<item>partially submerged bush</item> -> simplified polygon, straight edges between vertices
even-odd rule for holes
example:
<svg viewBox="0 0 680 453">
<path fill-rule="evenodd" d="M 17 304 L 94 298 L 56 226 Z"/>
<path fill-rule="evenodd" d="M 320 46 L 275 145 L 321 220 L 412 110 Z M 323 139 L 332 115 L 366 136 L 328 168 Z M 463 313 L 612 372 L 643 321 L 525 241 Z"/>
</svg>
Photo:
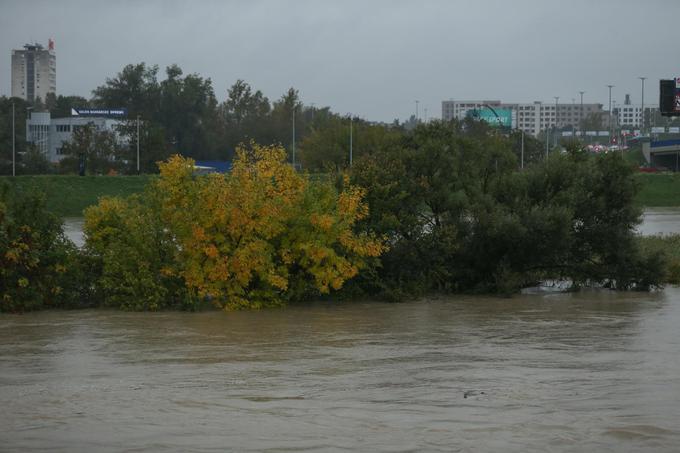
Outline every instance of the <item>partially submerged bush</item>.
<svg viewBox="0 0 680 453">
<path fill-rule="evenodd" d="M 378 256 L 384 249 L 383 243 L 368 233 L 355 233 L 355 223 L 367 215 L 362 189 L 350 186 L 338 193 L 330 182 L 312 182 L 307 176 L 298 174 L 285 161 L 284 148 L 253 145 L 248 149 L 239 149 L 230 175 L 194 176 L 193 161 L 176 156 L 160 165 L 161 176 L 142 198 L 104 199 L 98 205 L 87 210 L 85 228 L 88 249 L 100 260 L 101 276 L 99 284 L 107 304 L 132 309 L 157 309 L 188 301 L 190 305 L 207 298 L 220 307 L 233 309 L 272 306 L 341 288 L 346 280 L 356 276 L 365 265 L 365 259 Z"/>
<path fill-rule="evenodd" d="M 45 194 L 15 190 L 11 191 L 6 184 L 0 183 L 0 311 L 17 312 L 52 307 L 78 306 L 82 300 L 84 278 L 75 246 L 64 236 L 61 221 L 45 209 Z"/>
</svg>

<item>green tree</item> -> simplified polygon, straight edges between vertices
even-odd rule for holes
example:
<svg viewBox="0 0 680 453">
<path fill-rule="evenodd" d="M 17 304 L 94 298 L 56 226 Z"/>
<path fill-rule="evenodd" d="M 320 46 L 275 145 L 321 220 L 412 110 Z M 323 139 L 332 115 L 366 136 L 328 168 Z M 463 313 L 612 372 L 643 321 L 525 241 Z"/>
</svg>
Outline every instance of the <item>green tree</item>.
<svg viewBox="0 0 680 453">
<path fill-rule="evenodd" d="M 18 164 L 20 157 L 27 151 L 26 134 L 26 120 L 28 113 L 29 104 L 24 100 L 19 98 L 10 98 L 2 96 L 0 98 L 0 174 L 7 175 L 12 175 L 12 140 L 13 134 L 15 139 L 15 149 L 16 153 L 15 158 Z M 12 127 L 12 104 L 14 104 L 14 131 Z M 18 167 L 16 171 L 20 171 Z"/>
<path fill-rule="evenodd" d="M 176 65 L 171 65 L 166 70 L 167 78 L 160 83 L 160 113 L 159 118 L 160 124 L 164 127 L 167 141 L 172 144 L 175 152 L 198 158 L 210 158 L 216 156 L 217 140 L 217 103 L 210 79 L 204 79 L 196 74 L 192 74 L 182 77 L 183 71 Z"/>
<path fill-rule="evenodd" d="M 92 122 L 84 126 L 74 127 L 71 141 L 64 144 L 62 152 L 65 156 L 59 163 L 60 171 L 67 173 L 107 174 L 111 171 L 119 171 L 122 166 L 122 150 L 117 141 L 116 135 L 112 131 L 99 130 Z"/>
<path fill-rule="evenodd" d="M 64 236 L 60 220 L 45 209 L 45 195 L 35 192 L 25 192 L 19 189 L 11 190 L 7 184 L 0 180 L 0 312 L 16 312 L 51 307 L 76 306 L 81 300 L 81 283 L 87 279 L 76 272 L 80 269 L 75 246 Z"/>
</svg>

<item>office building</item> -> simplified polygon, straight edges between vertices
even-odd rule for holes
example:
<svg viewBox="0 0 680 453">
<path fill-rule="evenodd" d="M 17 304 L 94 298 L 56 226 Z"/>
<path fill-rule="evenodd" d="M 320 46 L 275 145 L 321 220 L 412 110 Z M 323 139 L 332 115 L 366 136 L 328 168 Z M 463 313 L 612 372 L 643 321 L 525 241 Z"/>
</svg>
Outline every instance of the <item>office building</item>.
<svg viewBox="0 0 680 453">
<path fill-rule="evenodd" d="M 70 141 L 74 132 L 79 128 L 92 124 L 97 130 L 113 132 L 116 136 L 118 143 L 122 145 L 126 144 L 124 138 L 120 136 L 117 131 L 117 127 L 122 121 L 103 117 L 81 117 L 51 118 L 50 112 L 32 112 L 27 120 L 26 129 L 26 138 L 27 142 L 34 144 L 47 158 L 52 163 L 58 162 L 64 157 L 63 150 L 64 144 Z"/>
<path fill-rule="evenodd" d="M 541 131 L 546 129 L 571 127 L 577 130 L 582 119 L 587 118 L 589 114 L 603 113 L 602 104 L 585 104 L 567 103 L 557 104 L 549 102 L 545 103 L 537 101 L 530 103 L 505 103 L 498 100 L 473 100 L 461 101 L 449 100 L 442 102 L 442 119 L 446 121 L 453 119 L 462 120 L 467 114 L 469 110 L 486 108 L 489 106 L 494 109 L 504 109 L 512 111 L 512 127 L 533 135 L 538 135 Z"/>
<path fill-rule="evenodd" d="M 22 50 L 12 50 L 11 59 L 11 95 L 25 100 L 32 104 L 39 98 L 44 102 L 48 93 L 56 93 L 56 57 L 54 49 L 54 41 L 50 38 L 47 50 L 41 44 L 26 44 Z"/>
</svg>

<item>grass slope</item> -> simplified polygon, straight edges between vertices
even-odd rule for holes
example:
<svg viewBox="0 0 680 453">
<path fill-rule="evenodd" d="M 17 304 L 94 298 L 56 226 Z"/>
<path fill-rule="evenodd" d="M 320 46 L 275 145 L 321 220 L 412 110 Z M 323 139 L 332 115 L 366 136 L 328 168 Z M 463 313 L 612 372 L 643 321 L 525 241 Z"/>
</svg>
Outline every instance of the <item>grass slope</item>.
<svg viewBox="0 0 680 453">
<path fill-rule="evenodd" d="M 25 190 L 33 188 L 44 191 L 47 196 L 47 207 L 53 212 L 63 217 L 80 217 L 85 208 L 96 203 L 101 196 L 126 196 L 143 191 L 144 187 L 153 179 L 154 175 L 128 176 L 89 176 L 81 177 L 74 175 L 45 175 L 43 176 L 34 176 L 0 177 L 0 181 L 4 181 L 18 189 Z M 641 190 L 637 198 L 639 205 L 647 207 L 665 207 L 680 206 L 680 174 L 641 174 L 636 175 L 641 184 Z M 312 177 L 319 178 L 319 174 Z"/>
<path fill-rule="evenodd" d="M 79 217 L 83 215 L 83 210 L 90 205 L 96 204 L 99 198 L 103 196 L 126 196 L 136 193 L 142 192 L 144 188 L 153 177 L 149 175 L 133 176 L 86 176 L 82 177 L 74 175 L 45 175 L 43 176 L 17 176 L 16 178 L 4 177 L 0 179 L 5 181 L 19 190 L 29 190 L 34 188 L 45 192 L 47 197 L 47 206 L 49 210 L 63 217 Z"/>
<path fill-rule="evenodd" d="M 662 173 L 664 174 L 638 174 L 637 177 L 641 184 L 641 190 L 637 197 L 637 201 L 639 205 L 647 207 L 671 207 L 680 206 L 680 174 Z"/>
</svg>

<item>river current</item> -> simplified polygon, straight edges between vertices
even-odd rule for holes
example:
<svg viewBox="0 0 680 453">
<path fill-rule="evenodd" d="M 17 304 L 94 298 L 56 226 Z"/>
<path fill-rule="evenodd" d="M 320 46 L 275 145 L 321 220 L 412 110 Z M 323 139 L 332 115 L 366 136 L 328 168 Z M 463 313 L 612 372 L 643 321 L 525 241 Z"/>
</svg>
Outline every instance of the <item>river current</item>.
<svg viewBox="0 0 680 453">
<path fill-rule="evenodd" d="M 254 312 L 132 313 L 103 310 L 56 311 L 0 316 L 0 451 L 505 451 L 606 451 L 678 451 L 680 444 L 680 289 L 671 287 L 652 293 L 620 293 L 603 290 L 563 294 L 524 294 L 510 298 L 460 297 L 432 298 L 396 304 L 328 301 Z"/>
</svg>

